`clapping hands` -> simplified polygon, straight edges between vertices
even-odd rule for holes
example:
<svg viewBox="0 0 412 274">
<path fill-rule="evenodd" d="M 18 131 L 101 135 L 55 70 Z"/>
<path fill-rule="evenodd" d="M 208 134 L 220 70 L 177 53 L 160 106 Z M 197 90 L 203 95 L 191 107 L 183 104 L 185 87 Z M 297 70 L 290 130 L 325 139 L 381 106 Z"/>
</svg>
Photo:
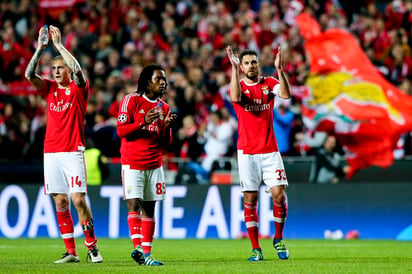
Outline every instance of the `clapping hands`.
<svg viewBox="0 0 412 274">
<path fill-rule="evenodd" d="M 226 49 L 227 54 L 230 61 L 232 65 L 233 66 L 238 67 L 240 63 L 240 61 L 238 55 L 239 54 L 234 54 L 231 48 L 231 46 L 227 46 Z"/>
</svg>

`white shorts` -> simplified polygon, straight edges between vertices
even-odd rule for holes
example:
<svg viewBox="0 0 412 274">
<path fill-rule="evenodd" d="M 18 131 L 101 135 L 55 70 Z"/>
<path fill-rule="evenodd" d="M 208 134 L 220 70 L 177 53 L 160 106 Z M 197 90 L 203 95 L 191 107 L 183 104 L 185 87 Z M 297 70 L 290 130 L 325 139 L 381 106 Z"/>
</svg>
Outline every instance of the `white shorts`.
<svg viewBox="0 0 412 274">
<path fill-rule="evenodd" d="M 166 188 L 164 172 L 162 167 L 152 170 L 144 170 L 146 171 L 131 169 L 129 165 L 122 165 L 122 179 L 124 198 L 125 200 L 129 199 L 138 198 L 142 199 L 145 201 L 159 201 L 165 199 L 166 192 Z"/>
<path fill-rule="evenodd" d="M 275 186 L 282 185 L 287 186 L 288 183 L 284 166 L 281 156 L 279 152 L 260 154 L 243 154 L 243 150 L 238 150 L 238 164 L 240 184 L 241 191 L 258 191 L 262 180 L 266 187 L 266 192 L 270 192 L 270 189 Z"/>
<path fill-rule="evenodd" d="M 84 151 L 78 151 L 74 152 L 69 152 L 47 153 L 44 154 L 44 184 L 45 194 L 56 194 L 83 193 L 87 193 L 86 169 L 84 155 Z"/>
</svg>

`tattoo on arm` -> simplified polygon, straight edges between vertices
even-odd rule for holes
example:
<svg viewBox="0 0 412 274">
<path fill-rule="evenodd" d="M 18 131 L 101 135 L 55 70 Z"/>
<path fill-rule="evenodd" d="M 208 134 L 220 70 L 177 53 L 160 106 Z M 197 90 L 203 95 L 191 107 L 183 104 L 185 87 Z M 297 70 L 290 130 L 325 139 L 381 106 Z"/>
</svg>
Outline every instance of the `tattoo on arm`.
<svg viewBox="0 0 412 274">
<path fill-rule="evenodd" d="M 72 71 L 74 76 L 74 80 L 77 86 L 81 87 L 81 88 L 85 87 L 86 83 L 86 80 L 80 65 L 73 55 L 65 48 L 62 46 L 58 48 L 58 50 L 67 64 L 68 66 Z"/>
<path fill-rule="evenodd" d="M 86 80 L 84 75 L 82 71 L 83 70 L 78 69 L 76 73 L 74 73 L 74 80 L 77 86 L 81 87 L 81 88 L 85 87 L 86 83 Z"/>
<path fill-rule="evenodd" d="M 30 61 L 25 71 L 25 75 L 26 79 L 31 79 L 35 77 L 36 75 L 35 70 L 39 60 L 42 52 L 43 52 L 43 49 L 40 49 L 36 51 Z"/>
<path fill-rule="evenodd" d="M 77 73 L 79 69 L 79 64 L 78 66 L 77 62 L 73 61 L 70 61 L 68 64 L 69 67 L 73 72 L 75 74 Z"/>
</svg>

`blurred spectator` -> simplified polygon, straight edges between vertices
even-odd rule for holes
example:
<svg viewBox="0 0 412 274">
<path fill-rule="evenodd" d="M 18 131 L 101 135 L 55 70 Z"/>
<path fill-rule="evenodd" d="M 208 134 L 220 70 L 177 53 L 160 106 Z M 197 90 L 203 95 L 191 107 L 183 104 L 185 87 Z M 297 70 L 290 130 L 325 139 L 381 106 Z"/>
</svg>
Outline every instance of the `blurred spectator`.
<svg viewBox="0 0 412 274">
<path fill-rule="evenodd" d="M 33 162 L 42 163 L 43 159 L 44 141 L 46 129 L 46 124 L 47 120 L 45 112 L 45 102 L 40 95 L 29 95 L 28 98 L 30 103 L 27 106 L 25 112 L 28 118 L 32 120 L 31 124 L 30 133 L 30 143 L 24 153 L 24 162 Z"/>
<path fill-rule="evenodd" d="M 291 145 L 289 153 L 290 156 L 302 156 L 304 155 L 301 150 L 304 149 L 301 146 L 302 144 L 304 125 L 302 118 L 300 114 L 295 114 L 295 118 L 291 129 L 290 136 L 290 145 Z"/>
<path fill-rule="evenodd" d="M 232 116 L 229 110 L 225 107 L 224 107 L 220 109 L 224 123 L 228 123 L 230 126 L 231 130 L 233 133 L 231 144 L 227 153 L 226 153 L 228 156 L 236 154 L 236 148 L 238 133 L 237 129 L 238 125 L 236 118 Z"/>
<path fill-rule="evenodd" d="M 205 155 L 201 163 L 202 168 L 209 174 L 212 170 L 213 164 L 218 158 L 226 156 L 229 151 L 233 140 L 233 128 L 229 122 L 224 120 L 221 111 L 215 111 L 210 114 L 209 119 L 209 123 L 207 124 L 206 131 L 201 135 L 205 140 L 204 149 Z"/>
<path fill-rule="evenodd" d="M 297 132 L 295 135 L 295 141 L 294 146 L 297 153 L 297 154 L 302 156 L 313 155 L 318 151 L 324 143 L 327 137 L 328 136 L 326 132 L 315 131 L 309 130 L 302 126 L 303 130 L 301 132 Z"/>
<path fill-rule="evenodd" d="M 337 142 L 335 136 L 329 135 L 326 139 L 324 143 L 322 148 L 316 153 L 316 157 L 312 165 L 309 180 L 310 183 L 319 184 L 325 184 L 330 183 L 334 184 L 339 182 L 343 176 L 349 172 L 349 166 L 343 164 L 342 166 L 343 156 L 336 152 Z"/>
<path fill-rule="evenodd" d="M 120 139 L 117 134 L 116 125 L 116 119 L 109 119 L 109 115 L 105 109 L 96 112 L 95 118 L 95 124 L 92 130 L 91 137 L 95 143 L 95 147 L 101 150 L 102 154 L 108 157 L 120 157 Z"/>
<path fill-rule="evenodd" d="M 271 76 L 273 76 L 275 73 L 275 69 L 273 65 L 273 63 L 275 59 L 272 49 L 270 45 L 267 45 L 262 48 L 261 57 L 260 56 L 261 62 L 261 67 L 262 75 Z"/>
<path fill-rule="evenodd" d="M 0 114 L 1 138 L 1 144 L 0 159 L 8 160 L 17 161 L 22 159 L 25 151 L 30 141 L 30 120 L 24 115 L 22 103 L 18 100 L 12 100 L 5 103 L 3 110 Z"/>
<path fill-rule="evenodd" d="M 385 65 L 387 66 L 389 70 L 388 77 L 391 82 L 395 85 L 399 85 L 405 78 L 412 77 L 412 59 L 408 56 L 406 56 L 400 44 L 395 44 L 392 48 L 390 53 L 390 57 L 385 61 Z"/>
<path fill-rule="evenodd" d="M 404 134 L 404 137 L 403 135 L 405 142 L 404 147 L 405 155 L 412 155 L 412 132 L 407 132 L 409 133 Z"/>
<path fill-rule="evenodd" d="M 180 166 L 178 172 L 175 179 L 175 183 L 180 184 L 186 184 L 190 183 L 193 184 L 198 183 L 203 184 L 207 183 L 208 176 L 207 172 L 203 169 L 199 163 L 199 158 L 203 155 L 204 151 L 202 141 L 197 128 L 194 117 L 192 115 L 188 115 L 183 118 L 183 126 L 178 130 L 176 139 L 174 147 L 178 148 L 176 155 L 182 158 L 187 160 L 187 162 Z"/>
<path fill-rule="evenodd" d="M 392 0 L 385 8 L 385 26 L 387 30 L 397 29 L 401 27 L 402 25 L 403 17 L 406 10 L 403 0 Z"/>
<path fill-rule="evenodd" d="M 364 49 L 366 55 L 374 66 L 380 72 L 383 77 L 388 78 L 389 73 L 389 69 L 388 68 L 383 62 L 376 58 L 375 51 L 373 47 L 366 47 L 368 48 Z"/>
<path fill-rule="evenodd" d="M 397 86 L 399 90 L 400 90 L 406 94 L 411 95 L 412 95 L 412 84 L 410 78 L 410 77 L 403 79 L 403 81 Z"/>
<path fill-rule="evenodd" d="M 95 147 L 93 139 L 88 138 L 86 142 L 85 158 L 87 174 L 87 185 L 101 185 L 108 177 L 110 173 L 108 165 L 108 158 L 102 154 L 102 153 L 99 149 Z"/>
<path fill-rule="evenodd" d="M 203 151 L 203 147 L 199 141 L 199 136 L 197 131 L 197 127 L 195 123 L 194 116 L 188 115 L 183 118 L 183 126 L 178 131 L 177 137 L 179 144 L 175 145 L 178 149 L 179 147 L 177 155 L 183 158 L 188 158 L 191 160 L 195 161 L 202 155 Z"/>
<path fill-rule="evenodd" d="M 281 104 L 276 108 L 274 108 L 274 117 L 273 115 L 274 123 L 274 130 L 278 144 L 279 151 L 282 155 L 286 155 L 290 152 L 291 148 L 291 142 L 290 144 L 292 126 L 293 126 L 294 115 L 285 104 Z"/>
</svg>

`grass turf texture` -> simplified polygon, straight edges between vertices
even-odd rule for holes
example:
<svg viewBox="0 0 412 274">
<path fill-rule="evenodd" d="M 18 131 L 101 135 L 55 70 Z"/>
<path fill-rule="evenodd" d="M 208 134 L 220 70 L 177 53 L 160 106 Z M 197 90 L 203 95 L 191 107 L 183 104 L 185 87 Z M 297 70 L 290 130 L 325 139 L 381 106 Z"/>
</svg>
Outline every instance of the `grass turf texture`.
<svg viewBox="0 0 412 274">
<path fill-rule="evenodd" d="M 138 273 L 279 273 L 283 274 L 288 273 L 412 273 L 412 243 L 396 241 L 348 240 L 288 240 L 286 243 L 291 255 L 290 259 L 285 261 L 279 260 L 273 249 L 271 240 L 260 240 L 265 260 L 261 262 L 248 262 L 247 259 L 251 252 L 251 246 L 248 240 L 165 240 L 155 239 L 153 250 L 154 257 L 164 262 L 164 266 L 155 267 L 138 265 L 129 257 L 132 248 L 130 239 L 99 239 L 98 246 L 104 259 L 104 263 L 98 264 L 86 263 L 86 249 L 81 238 L 76 241 L 80 263 L 74 264 L 54 265 L 54 260 L 59 259 L 64 250 L 62 239 L 41 239 L 0 239 L 0 273 Z"/>
</svg>

